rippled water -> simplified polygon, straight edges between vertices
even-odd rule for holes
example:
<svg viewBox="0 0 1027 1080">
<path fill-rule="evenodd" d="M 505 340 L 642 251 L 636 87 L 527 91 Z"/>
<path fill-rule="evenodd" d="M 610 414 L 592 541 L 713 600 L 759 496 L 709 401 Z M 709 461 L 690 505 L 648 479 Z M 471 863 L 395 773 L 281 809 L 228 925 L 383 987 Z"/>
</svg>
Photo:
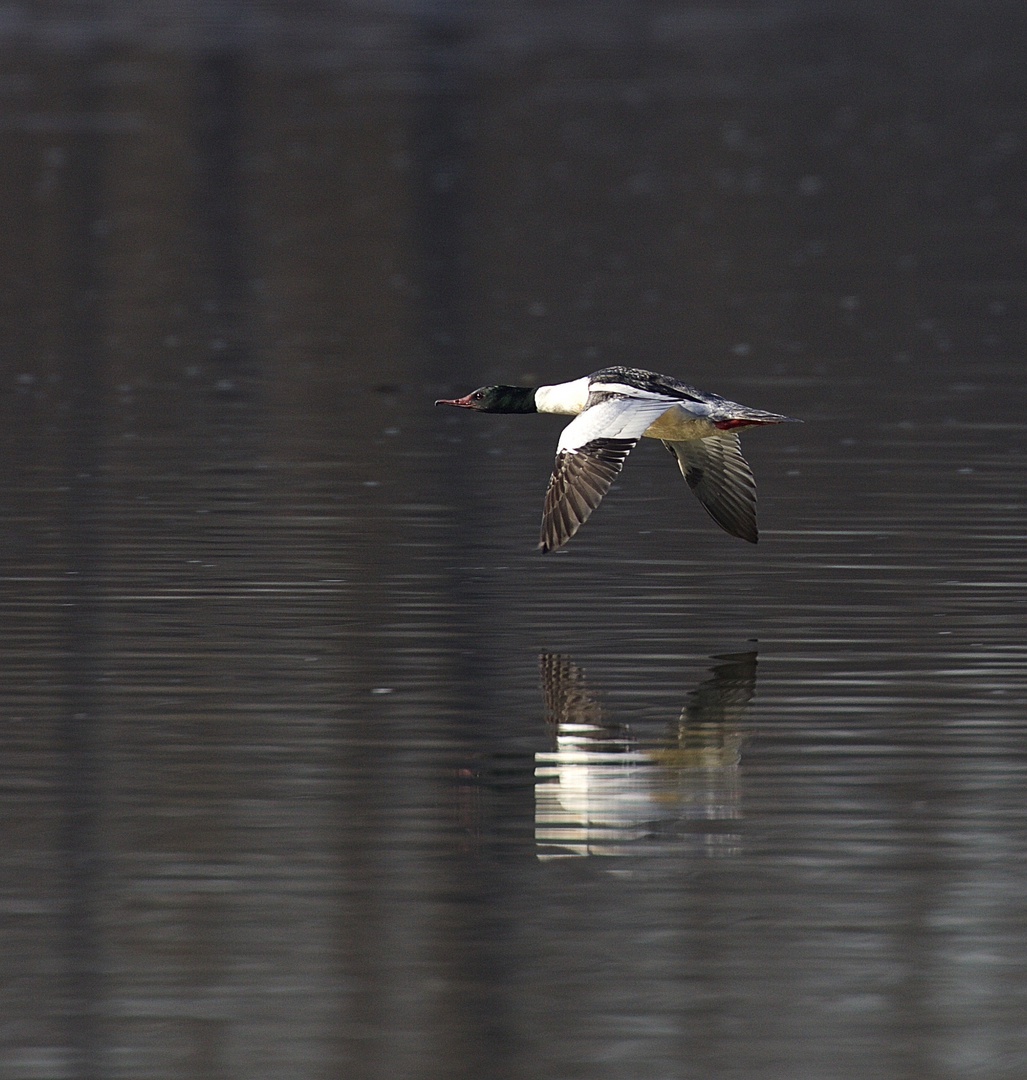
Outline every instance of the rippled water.
<svg viewBox="0 0 1027 1080">
<path fill-rule="evenodd" d="M 893 39 L 853 17 L 856 37 L 779 12 L 774 48 L 754 45 L 752 20 L 656 13 L 579 39 L 547 24 L 538 41 L 485 19 L 462 45 L 382 17 L 353 60 L 346 21 L 324 23 L 324 52 L 298 28 L 278 62 L 256 44 L 210 56 L 147 40 L 54 59 L 43 42 L 11 56 L 7 114 L 16 149 L 0 195 L 15 211 L 4 313 L 0 744 L 2 1077 L 378 1077 L 643 1078 L 1021 1078 L 1027 1063 L 1027 719 L 1022 266 L 1003 229 L 1016 219 L 1024 101 L 998 14 L 967 37 L 931 37 L 925 56 L 952 62 L 954 86 L 926 99 L 930 67 L 893 72 L 870 101 Z M 534 543 L 561 418 L 472 415 L 431 403 L 486 381 L 569 378 L 631 357 L 751 405 L 803 417 L 805 424 L 742 434 L 762 497 L 759 547 L 732 540 L 708 520 L 661 446 L 639 445 L 606 501 L 566 549 L 542 557 Z M 966 113 L 959 88 L 977 78 L 983 106 Z"/>
</svg>

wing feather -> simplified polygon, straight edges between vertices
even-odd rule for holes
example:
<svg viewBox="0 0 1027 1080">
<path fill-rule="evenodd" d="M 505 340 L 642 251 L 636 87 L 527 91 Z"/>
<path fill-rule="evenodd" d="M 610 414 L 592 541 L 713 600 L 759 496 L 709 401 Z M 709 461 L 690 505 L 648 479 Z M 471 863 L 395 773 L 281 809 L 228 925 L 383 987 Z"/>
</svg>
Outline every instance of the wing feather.
<svg viewBox="0 0 1027 1080">
<path fill-rule="evenodd" d="M 685 480 L 712 518 L 728 533 L 753 543 L 759 541 L 756 514 L 756 486 L 751 470 L 741 453 L 738 435 L 733 431 L 713 436 L 687 441 L 664 441 L 664 445 L 676 457 Z"/>
<path fill-rule="evenodd" d="M 558 454 L 546 493 L 539 546 L 543 552 L 558 549 L 571 538 L 599 504 L 623 466 L 624 460 L 638 439 L 595 439 L 574 450 L 561 450 Z"/>
</svg>

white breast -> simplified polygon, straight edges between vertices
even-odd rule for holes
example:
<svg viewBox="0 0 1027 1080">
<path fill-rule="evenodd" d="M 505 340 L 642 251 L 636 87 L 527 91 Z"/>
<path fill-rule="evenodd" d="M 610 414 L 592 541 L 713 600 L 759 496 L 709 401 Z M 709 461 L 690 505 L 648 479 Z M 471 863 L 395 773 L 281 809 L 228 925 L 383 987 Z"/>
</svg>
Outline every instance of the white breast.
<svg viewBox="0 0 1027 1080">
<path fill-rule="evenodd" d="M 537 387 L 535 394 L 535 404 L 538 412 L 571 415 L 577 415 L 584 409 L 588 396 L 589 376 L 564 383 Z"/>
</svg>

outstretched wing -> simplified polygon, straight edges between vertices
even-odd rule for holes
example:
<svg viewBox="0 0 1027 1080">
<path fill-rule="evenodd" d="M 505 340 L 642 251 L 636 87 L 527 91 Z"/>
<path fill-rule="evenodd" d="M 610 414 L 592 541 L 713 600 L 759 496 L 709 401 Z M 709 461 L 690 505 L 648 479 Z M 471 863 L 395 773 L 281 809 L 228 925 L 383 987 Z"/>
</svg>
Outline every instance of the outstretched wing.
<svg viewBox="0 0 1027 1080">
<path fill-rule="evenodd" d="M 599 504 L 621 469 L 625 458 L 638 439 L 594 439 L 573 451 L 559 451 L 546 493 L 539 546 L 543 552 L 558 549 L 571 538 Z"/>
<path fill-rule="evenodd" d="M 753 543 L 759 541 L 756 514 L 756 486 L 751 470 L 741 453 L 738 435 L 733 431 L 704 438 L 684 441 L 664 441 L 664 445 L 676 457 L 685 480 L 712 518 L 728 533 Z"/>
<path fill-rule="evenodd" d="M 539 546 L 543 552 L 557 549 L 571 538 L 599 504 L 623 466 L 624 460 L 648 426 L 674 404 L 675 400 L 653 394 L 642 399 L 617 395 L 607 397 L 593 394 L 586 409 L 565 428 L 559 440 L 555 465 L 546 494 Z"/>
</svg>

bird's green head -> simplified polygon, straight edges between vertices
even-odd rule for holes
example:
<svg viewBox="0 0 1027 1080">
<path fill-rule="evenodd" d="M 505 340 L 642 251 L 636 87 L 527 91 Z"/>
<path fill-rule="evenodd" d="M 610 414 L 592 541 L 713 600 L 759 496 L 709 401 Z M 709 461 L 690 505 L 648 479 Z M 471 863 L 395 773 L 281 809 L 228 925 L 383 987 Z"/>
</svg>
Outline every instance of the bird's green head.
<svg viewBox="0 0 1027 1080">
<path fill-rule="evenodd" d="M 435 404 L 445 404 L 490 413 L 532 413 L 537 411 L 535 404 L 535 388 L 504 385 L 495 385 L 482 387 L 461 398 L 436 400 Z"/>
</svg>

